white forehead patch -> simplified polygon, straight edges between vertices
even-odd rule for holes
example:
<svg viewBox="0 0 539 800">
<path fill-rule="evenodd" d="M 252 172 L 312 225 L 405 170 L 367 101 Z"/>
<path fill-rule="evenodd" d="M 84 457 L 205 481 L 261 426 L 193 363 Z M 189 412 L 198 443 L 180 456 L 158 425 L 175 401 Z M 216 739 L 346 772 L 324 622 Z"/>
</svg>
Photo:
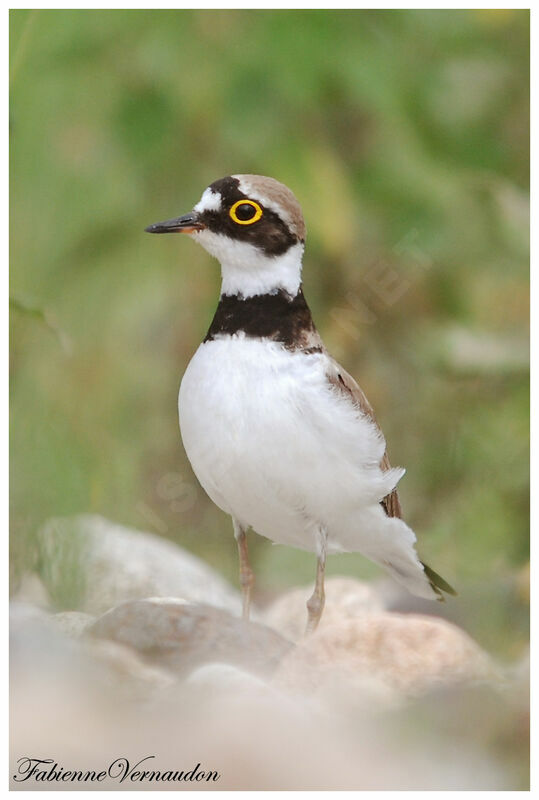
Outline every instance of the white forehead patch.
<svg viewBox="0 0 539 800">
<path fill-rule="evenodd" d="M 220 193 L 214 191 L 210 188 L 207 188 L 203 193 L 199 202 L 194 206 L 194 210 L 198 212 L 211 211 L 220 211 L 222 206 L 222 198 Z"/>
<path fill-rule="evenodd" d="M 292 224 L 292 220 L 290 216 L 283 208 L 280 204 L 270 199 L 255 188 L 246 180 L 238 175 L 235 175 L 231 177 L 238 179 L 240 191 L 248 197 L 258 201 L 264 206 L 275 212 L 290 228 Z"/>
</svg>

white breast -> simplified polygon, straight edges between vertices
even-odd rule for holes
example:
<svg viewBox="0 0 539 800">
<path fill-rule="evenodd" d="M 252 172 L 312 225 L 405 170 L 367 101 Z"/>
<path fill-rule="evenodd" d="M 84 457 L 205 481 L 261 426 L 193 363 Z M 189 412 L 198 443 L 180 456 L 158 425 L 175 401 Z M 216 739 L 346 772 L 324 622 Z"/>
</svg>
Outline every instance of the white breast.
<svg viewBox="0 0 539 800">
<path fill-rule="evenodd" d="M 327 356 L 320 354 L 290 353 L 278 343 L 235 335 L 221 338 L 201 345 L 189 365 L 181 384 L 179 400 L 180 426 L 185 449 L 198 479 L 217 505 L 271 540 L 309 550 L 315 550 L 314 529 L 320 523 L 328 528 L 331 550 L 361 550 L 360 513 L 363 508 L 369 517 L 380 512 L 379 501 L 394 487 L 403 470 L 381 473 L 378 465 L 386 445 L 375 426 L 329 385 L 326 378 Z"/>
</svg>

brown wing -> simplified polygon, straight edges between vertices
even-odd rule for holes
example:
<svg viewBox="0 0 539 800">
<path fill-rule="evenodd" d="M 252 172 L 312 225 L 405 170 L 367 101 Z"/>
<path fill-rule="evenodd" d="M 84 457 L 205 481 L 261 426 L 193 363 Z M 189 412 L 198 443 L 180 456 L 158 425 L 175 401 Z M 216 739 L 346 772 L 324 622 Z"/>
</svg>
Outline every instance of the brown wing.
<svg viewBox="0 0 539 800">
<path fill-rule="evenodd" d="M 363 413 L 370 417 L 376 426 L 380 429 L 375 416 L 373 409 L 362 390 L 352 376 L 343 369 L 334 359 L 330 358 L 333 369 L 328 374 L 328 379 L 331 384 L 342 392 L 349 396 L 352 401 L 360 410 Z M 388 517 L 397 517 L 402 518 L 402 512 L 397 491 L 396 489 L 382 499 L 381 503 Z M 388 455 L 386 450 L 380 462 L 380 466 L 383 471 L 388 471 L 391 467 Z"/>
<path fill-rule="evenodd" d="M 373 410 L 365 395 L 354 379 L 333 359 L 329 357 L 332 369 L 327 373 L 328 381 L 342 392 L 349 396 L 352 401 L 364 414 L 368 415 L 379 429 Z M 421 562 L 430 585 L 437 596 L 437 599 L 443 601 L 444 597 L 442 591 L 452 595 L 457 594 L 454 588 L 423 562 Z M 402 513 L 397 491 L 394 490 L 380 502 L 388 516 L 402 518 Z M 391 468 L 389 458 L 386 450 L 379 465 L 384 472 Z"/>
</svg>

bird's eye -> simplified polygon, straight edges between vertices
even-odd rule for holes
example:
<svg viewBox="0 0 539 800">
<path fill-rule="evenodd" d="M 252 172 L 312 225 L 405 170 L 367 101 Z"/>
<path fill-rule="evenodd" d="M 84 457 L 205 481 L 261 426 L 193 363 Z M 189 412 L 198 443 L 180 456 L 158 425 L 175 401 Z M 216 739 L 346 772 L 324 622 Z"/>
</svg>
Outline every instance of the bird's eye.
<svg viewBox="0 0 539 800">
<path fill-rule="evenodd" d="M 233 205 L 230 209 L 229 214 L 232 220 L 238 224 L 243 225 L 249 225 L 255 223 L 262 217 L 263 211 L 259 204 L 251 200 L 240 200 Z"/>
</svg>

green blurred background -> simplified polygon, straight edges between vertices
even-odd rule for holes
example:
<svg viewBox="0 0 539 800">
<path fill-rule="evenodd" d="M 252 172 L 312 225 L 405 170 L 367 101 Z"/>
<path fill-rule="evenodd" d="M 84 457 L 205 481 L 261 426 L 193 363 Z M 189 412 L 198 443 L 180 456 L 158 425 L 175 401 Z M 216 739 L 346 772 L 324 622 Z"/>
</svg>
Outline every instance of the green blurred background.
<svg viewBox="0 0 539 800">
<path fill-rule="evenodd" d="M 189 468 L 179 437 L 176 406 L 180 377 L 210 322 L 220 287 L 218 265 L 200 248 L 180 237 L 149 237 L 145 225 L 189 211 L 207 184 L 232 172 L 271 174 L 291 187 L 304 207 L 308 229 L 304 284 L 317 324 L 331 352 L 361 381 L 388 439 L 393 463 L 408 468 L 399 488 L 407 519 L 419 535 L 421 556 L 460 590 L 443 610 L 502 658 L 519 657 L 527 639 L 528 495 L 528 342 L 529 13 L 525 11 L 11 11 L 11 571 L 13 589 L 27 569 L 44 569 L 36 548 L 36 531 L 48 517 L 89 511 L 162 535 L 194 551 L 236 583 L 237 560 L 230 522 L 205 496 Z M 261 603 L 285 587 L 314 578 L 314 558 L 252 536 L 251 547 Z M 382 574 L 359 555 L 330 558 L 329 572 L 371 578 Z"/>
</svg>

